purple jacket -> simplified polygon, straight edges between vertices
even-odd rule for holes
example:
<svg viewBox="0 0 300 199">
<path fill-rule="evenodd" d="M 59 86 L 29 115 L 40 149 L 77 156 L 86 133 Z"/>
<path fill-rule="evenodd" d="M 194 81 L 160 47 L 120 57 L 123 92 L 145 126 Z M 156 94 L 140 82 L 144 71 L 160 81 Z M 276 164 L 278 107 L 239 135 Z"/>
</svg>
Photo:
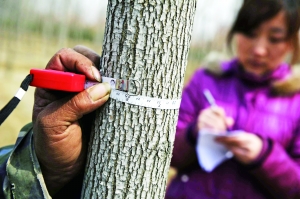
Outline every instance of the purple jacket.
<svg viewBox="0 0 300 199">
<path fill-rule="evenodd" d="M 184 89 L 181 103 L 171 166 L 178 168 L 178 174 L 168 187 L 166 195 L 166 199 L 236 199 L 251 199 L 274 198 L 286 199 L 293 198 L 300 198 L 300 109 L 300 94 L 296 94 L 288 96 L 276 96 L 271 92 L 270 81 L 283 78 L 290 73 L 289 65 L 285 64 L 280 65 L 274 72 L 261 79 L 254 78 L 242 71 L 236 59 L 221 64 L 224 74 L 220 76 L 215 76 L 201 68 L 196 72 L 188 85 Z M 263 139 L 263 149 L 255 162 L 250 165 L 243 165 L 234 159 L 227 160 L 220 165 L 211 173 L 207 173 L 200 168 L 197 162 L 194 148 L 189 131 L 193 131 L 195 126 L 195 121 L 200 111 L 209 106 L 202 93 L 205 88 L 209 89 L 214 97 L 218 105 L 224 108 L 227 115 L 233 117 L 235 122 L 232 130 L 242 130 L 256 134 Z"/>
</svg>

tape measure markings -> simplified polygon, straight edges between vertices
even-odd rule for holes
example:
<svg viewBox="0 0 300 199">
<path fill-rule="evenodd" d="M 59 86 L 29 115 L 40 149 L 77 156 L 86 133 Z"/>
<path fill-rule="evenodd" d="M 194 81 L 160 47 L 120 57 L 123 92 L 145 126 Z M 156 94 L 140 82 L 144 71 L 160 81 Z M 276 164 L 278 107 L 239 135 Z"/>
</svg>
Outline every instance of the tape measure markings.
<svg viewBox="0 0 300 199">
<path fill-rule="evenodd" d="M 110 83 L 112 89 L 111 91 L 110 98 L 126 103 L 145 107 L 160 109 L 179 109 L 180 105 L 181 99 L 166 99 L 154 98 L 145 96 L 137 95 L 133 93 L 128 92 L 130 89 L 130 80 L 113 79 L 115 78 L 102 77 L 102 82 L 105 82 Z M 128 85 L 117 84 L 121 82 L 123 82 Z M 139 81 L 137 80 L 131 80 L 132 81 Z M 139 90 L 136 92 L 139 93 Z"/>
</svg>

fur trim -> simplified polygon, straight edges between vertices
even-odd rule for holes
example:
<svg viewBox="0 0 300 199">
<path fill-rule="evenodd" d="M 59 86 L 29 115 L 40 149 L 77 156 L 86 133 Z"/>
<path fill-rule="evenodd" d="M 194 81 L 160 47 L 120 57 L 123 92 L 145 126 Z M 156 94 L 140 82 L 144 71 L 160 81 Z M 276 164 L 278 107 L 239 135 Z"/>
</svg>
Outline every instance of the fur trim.
<svg viewBox="0 0 300 199">
<path fill-rule="evenodd" d="M 211 74 L 215 76 L 219 77 L 223 75 L 224 75 L 225 72 L 221 66 L 221 62 L 219 62 L 215 61 L 217 62 L 205 63 L 204 66 L 205 70 Z"/>
<path fill-rule="evenodd" d="M 283 96 L 290 95 L 300 92 L 300 65 L 294 65 L 292 68 L 291 75 L 290 75 L 286 78 L 282 80 L 272 82 L 271 85 L 272 92 L 277 95 Z M 225 72 L 221 66 L 221 62 L 225 60 L 226 60 L 227 57 L 222 54 L 214 52 L 215 53 L 209 54 L 209 55 L 204 61 L 204 66 L 205 70 L 214 75 L 218 77 L 219 77 L 225 74 Z"/>
<path fill-rule="evenodd" d="M 211 51 L 204 59 L 203 64 L 206 71 L 214 75 L 219 77 L 223 75 L 225 71 L 223 69 L 221 66 L 221 64 L 223 61 L 228 59 L 228 58 L 225 54 L 215 51 Z"/>
<path fill-rule="evenodd" d="M 282 95 L 292 95 L 298 92 L 300 92 L 300 65 L 294 65 L 292 68 L 291 75 L 290 75 L 286 78 L 284 80 L 276 81 L 272 83 L 272 90 L 275 94 Z"/>
</svg>

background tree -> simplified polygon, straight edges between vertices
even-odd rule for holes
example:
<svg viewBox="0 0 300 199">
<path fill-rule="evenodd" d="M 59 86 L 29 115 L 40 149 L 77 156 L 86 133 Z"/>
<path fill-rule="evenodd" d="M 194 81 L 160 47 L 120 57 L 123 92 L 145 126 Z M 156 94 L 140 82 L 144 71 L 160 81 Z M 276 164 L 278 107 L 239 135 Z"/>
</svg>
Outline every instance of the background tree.
<svg viewBox="0 0 300 199">
<path fill-rule="evenodd" d="M 178 110 L 168 110 L 148 108 L 129 104 L 110 99 L 102 109 L 97 114 L 93 131 L 91 137 L 86 172 L 82 194 L 82 198 L 149 198 L 153 199 L 164 197 L 167 178 L 170 162 L 174 139 L 175 128 L 177 120 Z M 197 0 L 110 0 L 108 5 L 106 26 L 100 70 L 104 76 L 122 79 L 138 79 L 142 85 L 141 95 L 163 99 L 180 99 L 190 44 L 193 20 Z"/>
</svg>

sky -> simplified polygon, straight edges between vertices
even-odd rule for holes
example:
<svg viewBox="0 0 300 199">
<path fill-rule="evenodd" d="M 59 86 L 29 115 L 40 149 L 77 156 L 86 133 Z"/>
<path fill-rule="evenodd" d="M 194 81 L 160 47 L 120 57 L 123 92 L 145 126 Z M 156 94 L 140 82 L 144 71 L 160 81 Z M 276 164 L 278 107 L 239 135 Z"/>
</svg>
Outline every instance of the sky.
<svg viewBox="0 0 300 199">
<path fill-rule="evenodd" d="M 197 8 L 195 16 L 195 20 L 193 30 L 193 38 L 197 39 L 197 36 L 202 39 L 207 40 L 212 39 L 218 31 L 220 27 L 230 27 L 236 15 L 238 10 L 241 6 L 242 0 L 198 0 Z"/>
<path fill-rule="evenodd" d="M 242 0 L 198 0 L 197 8 L 195 16 L 195 21 L 193 31 L 193 36 L 194 40 L 200 39 L 203 40 L 211 40 L 216 34 L 220 27 L 230 27 L 237 12 L 237 11 L 241 5 Z M 35 6 L 37 10 L 44 13 L 54 9 L 59 17 L 69 16 L 75 13 L 84 23 L 92 25 L 101 22 L 105 22 L 106 9 L 108 0 L 66 0 L 62 1 L 50 0 L 40 0 L 35 2 Z M 61 11 L 62 8 L 67 8 L 67 10 Z"/>
<path fill-rule="evenodd" d="M 236 15 L 237 11 L 241 7 L 242 0 L 198 0 L 196 13 L 195 16 L 195 21 L 193 31 L 193 38 L 198 39 L 196 38 L 207 40 L 212 39 L 219 29 L 220 25 L 221 26 L 227 27 L 231 25 Z M 87 23 L 96 23 L 99 17 L 105 17 L 106 12 L 107 0 L 84 0 L 86 1 L 81 1 L 82 17 Z"/>
</svg>

